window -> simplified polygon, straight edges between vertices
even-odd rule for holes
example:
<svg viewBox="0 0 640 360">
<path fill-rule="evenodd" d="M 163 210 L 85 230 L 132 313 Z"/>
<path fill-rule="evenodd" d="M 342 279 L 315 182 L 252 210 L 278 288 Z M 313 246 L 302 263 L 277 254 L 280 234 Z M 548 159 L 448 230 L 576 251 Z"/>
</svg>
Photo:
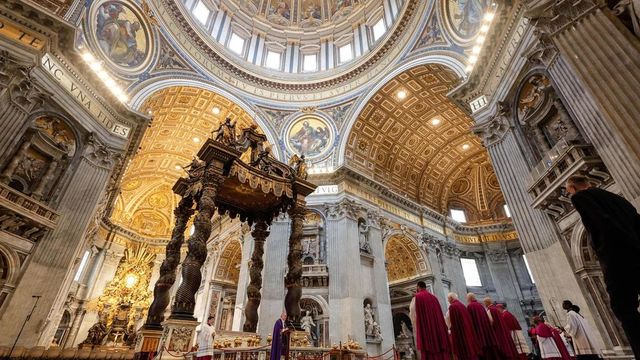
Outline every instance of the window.
<svg viewBox="0 0 640 360">
<path fill-rule="evenodd" d="M 385 20 L 381 18 L 372 28 L 373 32 L 373 37 L 374 41 L 376 41 L 384 35 L 386 31 L 386 27 L 384 21 Z"/>
<path fill-rule="evenodd" d="M 353 59 L 353 53 L 352 46 L 351 44 L 347 44 L 340 47 L 339 48 L 339 63 L 344 63 L 349 61 Z"/>
<path fill-rule="evenodd" d="M 462 258 L 460 259 L 466 284 L 467 286 L 472 287 L 478 287 L 483 285 L 480 279 L 479 273 L 475 259 L 467 258 Z"/>
<path fill-rule="evenodd" d="M 466 216 L 464 210 L 455 209 L 451 209 L 450 212 L 450 214 L 453 220 L 454 220 L 461 223 L 465 223 L 467 220 L 466 221 Z"/>
<path fill-rule="evenodd" d="M 201 24 L 206 25 L 209 16 L 211 12 L 207 6 L 201 1 L 198 1 L 192 12 L 194 16 Z"/>
<path fill-rule="evenodd" d="M 317 70 L 317 56 L 316 54 L 312 54 L 310 55 L 304 55 L 303 58 L 303 71 L 306 72 L 312 72 Z"/>
<path fill-rule="evenodd" d="M 235 33 L 232 33 L 228 44 L 228 48 L 233 52 L 239 55 L 242 55 L 244 49 L 245 39 L 244 39 Z"/>
<path fill-rule="evenodd" d="M 84 254 L 81 260 L 80 264 L 76 273 L 74 277 L 74 281 L 79 281 L 86 266 L 89 259 L 90 253 L 87 249 Z"/>
<path fill-rule="evenodd" d="M 527 256 L 523 255 L 523 259 L 528 273 L 531 280 L 532 284 L 535 284 L 535 280 L 534 279 L 530 268 L 526 257 Z"/>
<path fill-rule="evenodd" d="M 504 212 L 506 216 L 506 217 L 511 218 L 511 215 L 510 210 L 507 204 L 504 204 L 503 209 L 504 207 Z"/>
<path fill-rule="evenodd" d="M 281 67 L 281 53 L 276 52 L 268 50 L 266 58 L 265 65 L 267 68 L 279 70 Z"/>
</svg>

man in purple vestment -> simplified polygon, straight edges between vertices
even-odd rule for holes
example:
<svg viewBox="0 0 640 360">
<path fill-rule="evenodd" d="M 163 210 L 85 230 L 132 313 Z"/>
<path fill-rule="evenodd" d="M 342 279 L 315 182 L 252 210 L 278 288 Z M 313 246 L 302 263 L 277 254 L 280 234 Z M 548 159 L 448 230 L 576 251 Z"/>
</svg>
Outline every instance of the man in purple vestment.
<svg viewBox="0 0 640 360">
<path fill-rule="evenodd" d="M 272 339 L 270 355 L 270 360 L 281 360 L 281 356 L 288 351 L 288 338 L 287 327 L 286 322 L 287 316 L 286 312 L 283 312 L 278 320 L 275 322 L 272 335 Z"/>
</svg>

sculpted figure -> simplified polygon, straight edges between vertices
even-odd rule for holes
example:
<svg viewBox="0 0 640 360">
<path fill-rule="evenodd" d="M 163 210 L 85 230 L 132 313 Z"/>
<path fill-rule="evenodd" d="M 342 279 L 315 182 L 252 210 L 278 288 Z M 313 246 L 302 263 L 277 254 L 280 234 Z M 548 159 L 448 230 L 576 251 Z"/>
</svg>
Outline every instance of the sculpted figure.
<svg viewBox="0 0 640 360">
<path fill-rule="evenodd" d="M 374 326 L 375 322 L 373 316 L 373 309 L 371 308 L 371 304 L 367 304 L 364 309 L 365 332 L 367 336 L 373 336 L 374 330 Z"/>
<path fill-rule="evenodd" d="M 360 250 L 366 253 L 371 253 L 371 248 L 368 239 L 368 233 L 369 227 L 363 219 L 359 223 L 359 242 Z"/>
<path fill-rule="evenodd" d="M 219 127 L 215 131 L 216 135 L 214 140 L 222 143 L 226 145 L 234 145 L 236 142 L 236 122 L 234 121 L 232 122 L 230 118 L 226 118 L 224 123 L 221 123 Z"/>
<path fill-rule="evenodd" d="M 312 326 L 316 326 L 311 315 L 309 311 L 306 311 L 306 315 L 302 317 L 300 321 L 302 329 L 308 333 L 306 334 L 311 334 L 311 330 Z"/>
</svg>

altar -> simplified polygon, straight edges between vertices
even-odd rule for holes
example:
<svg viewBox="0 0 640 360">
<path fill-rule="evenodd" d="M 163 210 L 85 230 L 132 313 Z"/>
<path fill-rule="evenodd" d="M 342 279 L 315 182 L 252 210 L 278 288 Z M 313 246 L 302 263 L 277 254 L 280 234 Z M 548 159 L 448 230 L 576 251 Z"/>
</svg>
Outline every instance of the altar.
<svg viewBox="0 0 640 360">
<path fill-rule="evenodd" d="M 305 197 L 313 192 L 316 186 L 308 182 L 304 157 L 294 155 L 286 165 L 274 158 L 266 142 L 266 136 L 257 132 L 255 127 L 245 128 L 240 135 L 236 135 L 235 124 L 228 118 L 202 146 L 190 164 L 184 167 L 188 175 L 179 179 L 173 187 L 173 192 L 182 198 L 174 211 L 175 221 L 171 238 L 166 247 L 166 257 L 160 268 L 160 276 L 154 286 L 154 299 L 149 307 L 147 320 L 136 343 L 136 359 L 146 359 L 159 352 L 169 358 L 190 352 L 198 323 L 194 315 L 195 295 L 202 281 L 201 269 L 207 256 L 206 242 L 210 239 L 212 229 L 211 220 L 214 213 L 239 219 L 251 226 L 254 245 L 249 272 L 250 281 L 247 290 L 247 301 L 244 307 L 245 320 L 241 337 L 218 339 L 218 350 L 247 348 L 242 351 L 254 351 L 261 341 L 255 333 L 258 322 L 258 309 L 261 299 L 262 276 L 264 249 L 270 223 L 279 213 L 287 213 L 291 221 L 287 262 L 288 270 L 285 280 L 286 294 L 284 300 L 285 309 L 290 320 L 296 324 L 301 320 L 300 300 L 302 292 L 302 229 L 306 206 Z M 177 290 L 169 318 L 164 320 L 164 313 L 170 301 L 169 292 L 175 281 L 177 266 L 181 265 L 182 281 Z M 187 241 L 188 252 L 184 261 L 180 264 L 180 250 L 185 240 L 186 228 L 192 218 L 194 230 Z"/>
</svg>

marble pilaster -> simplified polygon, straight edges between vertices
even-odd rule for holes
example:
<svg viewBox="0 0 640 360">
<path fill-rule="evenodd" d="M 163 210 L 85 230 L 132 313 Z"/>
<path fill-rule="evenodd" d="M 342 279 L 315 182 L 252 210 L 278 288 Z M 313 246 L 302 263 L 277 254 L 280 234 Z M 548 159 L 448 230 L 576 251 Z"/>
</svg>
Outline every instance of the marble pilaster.
<svg viewBox="0 0 640 360">
<path fill-rule="evenodd" d="M 376 320 L 381 327 L 382 339 L 380 352 L 384 352 L 393 346 L 395 342 L 391 304 L 388 281 L 384 258 L 385 258 L 383 241 L 382 240 L 382 233 L 378 221 L 373 221 L 372 217 L 369 217 L 371 224 L 369 228 L 369 241 L 374 259 L 372 274 L 373 285 L 376 296 L 377 314 L 378 318 Z"/>
<path fill-rule="evenodd" d="M 361 269 L 359 241 L 358 220 L 354 213 L 353 205 L 347 202 L 332 206 L 328 209 L 326 226 L 327 232 L 327 264 L 329 275 L 329 311 L 330 343 L 346 342 L 349 337 L 357 341 L 364 346 L 365 342 L 365 331 L 363 307 L 364 291 L 370 291 L 370 289 L 364 289 Z"/>
<path fill-rule="evenodd" d="M 57 210 L 61 214 L 58 227 L 43 238 L 35 249 L 28 267 L 0 323 L 0 328 L 7 329 L 0 334 L 0 343 L 9 343 L 17 334 L 18 329 L 12 325 L 22 321 L 28 312 L 32 299 L 32 295 L 41 295 L 42 297 L 31 319 L 27 324 L 18 345 L 49 345 L 63 312 L 61 309 L 74 276 L 72 264 L 84 247 L 84 233 L 93 216 L 97 204 L 107 184 L 116 154 L 93 137 L 89 137 L 85 152 L 79 160 L 76 170 L 65 188 L 65 192 L 61 195 Z"/>
<path fill-rule="evenodd" d="M 267 279 L 269 286 L 262 287 L 261 301 L 259 312 L 259 318 L 257 331 L 265 340 L 267 335 L 271 333 L 273 325 L 276 320 L 284 310 L 284 302 L 285 292 L 284 279 L 287 269 L 288 240 L 290 231 L 290 223 L 288 218 L 280 217 L 273 221 L 270 227 L 270 233 L 266 240 L 265 257 L 265 263 L 263 271 L 263 278 Z M 243 286 L 242 282 L 239 286 Z"/>
</svg>

